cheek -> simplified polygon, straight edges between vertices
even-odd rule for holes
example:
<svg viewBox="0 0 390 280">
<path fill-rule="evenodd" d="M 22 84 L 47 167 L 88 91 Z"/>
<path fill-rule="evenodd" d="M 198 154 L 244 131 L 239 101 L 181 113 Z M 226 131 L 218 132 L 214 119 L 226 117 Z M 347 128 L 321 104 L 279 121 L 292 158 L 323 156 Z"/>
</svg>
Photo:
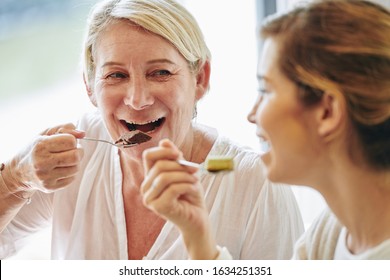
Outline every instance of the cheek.
<svg viewBox="0 0 390 280">
<path fill-rule="evenodd" d="M 103 87 L 102 82 L 98 80 L 99 81 L 96 81 L 93 87 L 94 89 L 93 93 L 98 104 L 100 106 L 102 102 L 103 93 L 104 91 Z"/>
<path fill-rule="evenodd" d="M 195 88 L 190 86 L 185 86 L 181 85 L 176 87 L 167 88 L 163 91 L 161 97 L 160 95 L 160 99 L 169 107 L 173 108 L 174 105 L 175 109 L 184 112 L 193 111 L 195 106 L 196 100 Z"/>
<path fill-rule="evenodd" d="M 109 109 L 109 108 L 118 106 L 122 101 L 123 100 L 120 93 L 121 89 L 117 87 L 113 86 L 108 86 L 104 85 L 101 83 L 97 83 L 95 86 L 95 93 L 94 93 L 98 106 L 101 109 Z"/>
<path fill-rule="evenodd" d="M 266 130 L 269 125 L 270 120 L 272 120 L 272 116 L 273 112 L 271 106 L 272 108 L 272 104 L 266 99 L 264 99 L 260 102 L 259 102 L 256 108 L 256 112 L 255 119 L 257 127 L 261 128 L 265 130 Z"/>
</svg>

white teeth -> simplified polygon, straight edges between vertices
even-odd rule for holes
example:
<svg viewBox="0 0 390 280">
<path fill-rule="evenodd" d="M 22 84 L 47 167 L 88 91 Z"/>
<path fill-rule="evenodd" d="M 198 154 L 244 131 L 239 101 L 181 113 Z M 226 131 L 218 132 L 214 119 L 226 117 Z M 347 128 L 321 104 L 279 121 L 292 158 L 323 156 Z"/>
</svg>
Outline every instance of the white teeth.
<svg viewBox="0 0 390 280">
<path fill-rule="evenodd" d="M 271 148 L 271 146 L 269 142 L 263 139 L 260 139 L 260 152 L 261 154 L 265 154 L 269 152 Z"/>
<path fill-rule="evenodd" d="M 157 119 L 143 123 L 139 123 L 127 121 L 128 124 L 135 125 L 143 125 L 153 123 L 159 120 L 161 118 L 159 118 Z"/>
<path fill-rule="evenodd" d="M 153 123 L 159 120 L 159 118 L 152 121 L 147 122 L 149 123 Z"/>
</svg>

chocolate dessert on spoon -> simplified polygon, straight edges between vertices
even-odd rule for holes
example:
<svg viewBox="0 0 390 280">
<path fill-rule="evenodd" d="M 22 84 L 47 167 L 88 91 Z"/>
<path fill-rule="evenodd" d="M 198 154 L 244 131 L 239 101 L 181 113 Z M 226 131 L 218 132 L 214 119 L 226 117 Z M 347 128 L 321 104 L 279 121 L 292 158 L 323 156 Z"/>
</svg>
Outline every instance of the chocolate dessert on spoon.
<svg viewBox="0 0 390 280">
<path fill-rule="evenodd" d="M 149 141 L 151 138 L 151 136 L 141 131 L 137 131 L 139 130 L 135 131 L 134 131 L 123 134 L 114 144 L 118 145 L 122 145 L 125 148 L 140 144 Z"/>
<path fill-rule="evenodd" d="M 111 142 L 106 140 L 85 137 L 80 139 L 81 140 L 94 141 L 107 143 L 115 146 L 118 147 L 128 148 L 148 141 L 152 138 L 149 135 L 141 131 L 137 130 L 136 131 L 132 131 L 124 134 L 114 143 Z"/>
</svg>

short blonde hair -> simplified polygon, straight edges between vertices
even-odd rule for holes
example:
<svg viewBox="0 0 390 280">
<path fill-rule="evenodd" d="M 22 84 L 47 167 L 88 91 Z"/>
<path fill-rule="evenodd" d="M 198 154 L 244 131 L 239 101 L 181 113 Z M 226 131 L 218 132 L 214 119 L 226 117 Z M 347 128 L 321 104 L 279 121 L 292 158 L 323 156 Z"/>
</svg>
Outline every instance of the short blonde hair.
<svg viewBox="0 0 390 280">
<path fill-rule="evenodd" d="M 83 60 L 83 69 L 86 83 L 91 87 L 95 75 L 94 48 L 99 35 L 112 21 L 119 20 L 127 20 L 165 39 L 173 45 L 187 61 L 191 70 L 196 74 L 205 63 L 211 59 L 211 55 L 199 26 L 194 17 L 181 5 L 173 0 L 105 0 L 95 5 L 91 11 L 88 22 L 86 37 L 84 41 Z"/>
</svg>

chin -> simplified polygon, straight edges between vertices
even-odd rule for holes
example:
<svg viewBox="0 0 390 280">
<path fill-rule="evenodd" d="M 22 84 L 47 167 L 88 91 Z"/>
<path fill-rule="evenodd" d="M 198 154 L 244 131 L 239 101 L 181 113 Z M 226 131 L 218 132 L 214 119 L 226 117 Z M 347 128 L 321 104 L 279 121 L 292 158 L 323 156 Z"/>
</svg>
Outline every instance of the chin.
<svg viewBox="0 0 390 280">
<path fill-rule="evenodd" d="M 266 174 L 267 179 L 273 182 L 277 182 L 275 180 L 278 178 L 276 177 L 275 176 L 275 175 L 270 168 L 266 166 L 265 174 Z"/>
<path fill-rule="evenodd" d="M 268 153 L 261 155 L 261 158 L 265 167 L 265 172 L 267 179 L 273 182 L 281 183 L 285 178 L 284 178 L 283 174 L 279 174 L 281 173 L 277 170 L 277 168 L 271 158 L 271 155 L 268 151 Z"/>
<path fill-rule="evenodd" d="M 269 152 L 265 153 L 261 153 L 260 156 L 263 162 L 267 169 L 270 167 L 271 163 L 271 156 Z"/>
</svg>

